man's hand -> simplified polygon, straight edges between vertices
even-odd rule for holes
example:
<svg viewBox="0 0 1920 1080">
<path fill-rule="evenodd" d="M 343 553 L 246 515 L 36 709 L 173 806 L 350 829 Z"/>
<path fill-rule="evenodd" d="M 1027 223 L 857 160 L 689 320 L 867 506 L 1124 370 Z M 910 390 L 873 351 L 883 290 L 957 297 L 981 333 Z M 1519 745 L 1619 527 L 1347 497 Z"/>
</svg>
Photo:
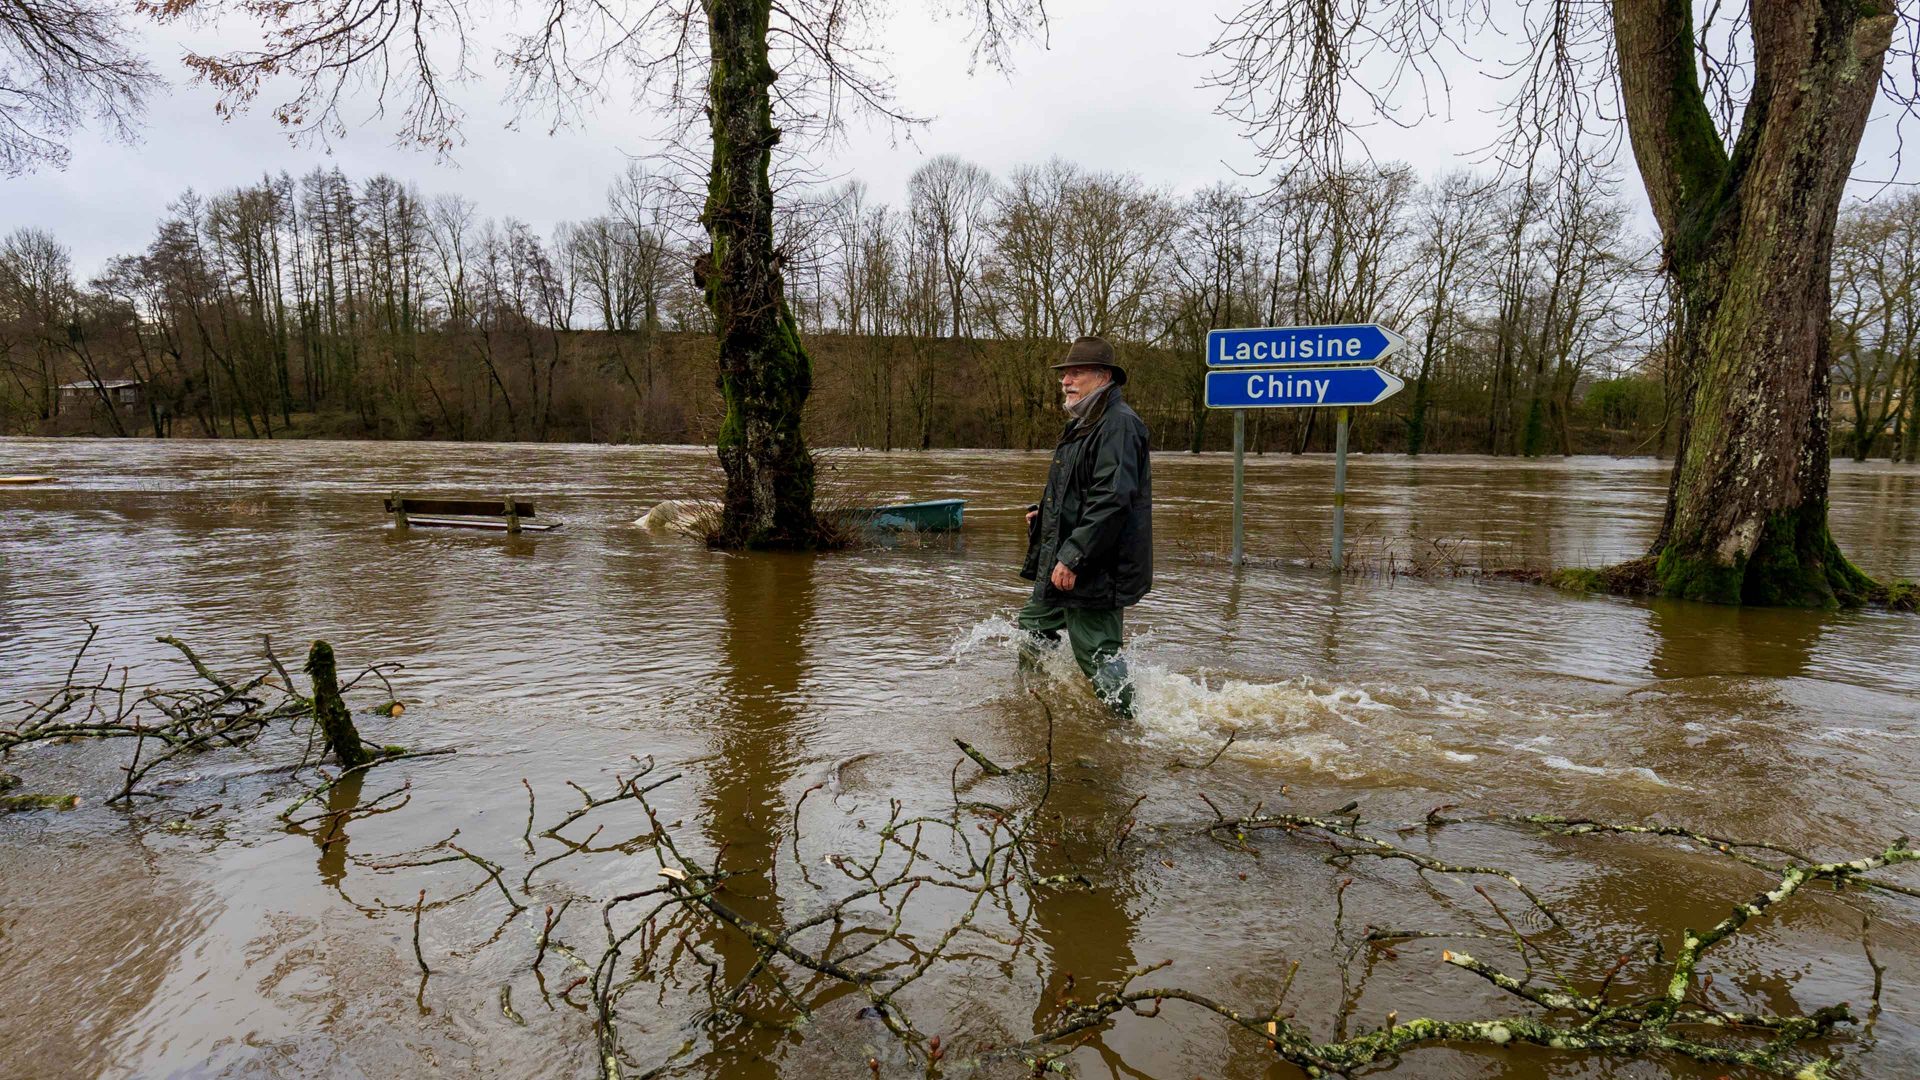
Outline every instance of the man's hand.
<svg viewBox="0 0 1920 1080">
<path fill-rule="evenodd" d="M 1028 510 L 1025 516 L 1027 524 L 1031 525 L 1040 512 L 1037 510 Z"/>
<path fill-rule="evenodd" d="M 1077 574 L 1063 563 L 1057 563 L 1051 574 L 1051 582 L 1055 587 L 1064 591 L 1072 591 L 1076 585 Z"/>
</svg>

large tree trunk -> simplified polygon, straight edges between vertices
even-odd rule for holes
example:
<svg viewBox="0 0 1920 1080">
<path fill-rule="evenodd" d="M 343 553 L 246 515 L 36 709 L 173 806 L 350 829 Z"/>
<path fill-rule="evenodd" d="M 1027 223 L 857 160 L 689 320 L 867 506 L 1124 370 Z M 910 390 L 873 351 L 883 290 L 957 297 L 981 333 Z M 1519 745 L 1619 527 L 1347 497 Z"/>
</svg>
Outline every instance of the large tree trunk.
<svg viewBox="0 0 1920 1080">
<path fill-rule="evenodd" d="M 1821 606 L 1863 600 L 1872 583 L 1842 556 L 1828 534 L 1830 257 L 1838 208 L 1877 86 L 1895 15 L 1857 0 L 1777 0 L 1753 4 L 1754 82 L 1737 141 L 1729 155 L 1714 126 L 1697 79 L 1690 5 L 1684 0 L 1620 0 L 1614 5 L 1616 38 L 1630 137 L 1664 241 L 1680 301 L 1682 415 L 1666 524 L 1652 552 L 1654 583 L 1665 594 L 1719 602 Z"/>
<path fill-rule="evenodd" d="M 771 0 L 704 0 L 710 25 L 712 162 L 704 220 L 713 249 L 697 266 L 719 344 L 719 386 L 727 408 L 717 441 L 725 479 L 722 524 L 713 541 L 727 547 L 808 547 L 817 542 L 819 532 L 812 509 L 814 468 L 800 431 L 802 409 L 810 391 L 812 367 L 785 299 L 780 265 L 773 243 L 773 196 L 769 180 L 769 156 L 781 133 L 772 126 L 769 89 L 776 76 L 769 62 L 767 42 Z"/>
</svg>

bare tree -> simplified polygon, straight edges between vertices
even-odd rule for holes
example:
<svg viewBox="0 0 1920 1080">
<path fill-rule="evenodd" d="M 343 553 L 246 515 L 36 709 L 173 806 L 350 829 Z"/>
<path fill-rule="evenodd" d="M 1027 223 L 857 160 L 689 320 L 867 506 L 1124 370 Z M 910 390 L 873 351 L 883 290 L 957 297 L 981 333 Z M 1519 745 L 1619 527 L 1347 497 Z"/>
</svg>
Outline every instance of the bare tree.
<svg viewBox="0 0 1920 1080">
<path fill-rule="evenodd" d="M 130 34 L 121 21 L 119 5 L 99 0 L 8 0 L 0 5 L 0 175 L 18 175 L 40 166 L 64 167 L 71 156 L 64 140 L 88 122 L 103 128 L 112 136 L 130 140 L 136 130 L 145 98 L 161 84 L 144 59 L 128 46 Z"/>
<path fill-rule="evenodd" d="M 1206 420 L 1210 412 L 1205 401 L 1207 364 L 1206 337 L 1211 330 L 1245 325 L 1255 313 L 1257 300 L 1249 294 L 1250 279 L 1258 274 L 1258 259 L 1247 247 L 1253 208 L 1245 191 L 1220 183 L 1196 193 L 1186 204 L 1175 240 L 1171 269 L 1174 281 L 1172 349 L 1180 358 L 1181 385 L 1191 426 L 1188 450 L 1196 453 L 1204 448 Z"/>
<path fill-rule="evenodd" d="M 1920 198 L 1908 192 L 1883 204 L 1856 204 L 1843 212 L 1838 229 L 1833 270 L 1836 298 L 1833 323 L 1836 374 L 1844 413 L 1850 414 L 1849 448 L 1855 460 L 1867 460 L 1881 436 L 1892 434 L 1892 457 L 1900 457 L 1911 434 L 1910 403 L 1917 354 L 1920 350 Z"/>
<path fill-rule="evenodd" d="M 992 247 L 982 272 L 985 319 L 999 338 L 1015 345 L 1003 354 L 1004 378 L 1017 394 L 1023 443 L 1030 450 L 1038 443 L 1040 414 L 1054 393 L 1045 373 L 1043 358 L 1077 333 L 1069 333 L 1066 326 L 1068 278 L 1066 219 L 1070 191 L 1080 180 L 1080 171 L 1057 156 L 1043 165 L 1017 168 L 997 193 L 992 224 Z"/>
<path fill-rule="evenodd" d="M 168 363 L 168 353 L 150 342 L 156 340 L 149 328 L 162 324 L 155 316 L 155 293 L 137 255 L 113 257 L 103 272 L 89 282 L 89 304 L 97 311 L 96 322 L 113 325 L 128 369 L 143 386 L 142 395 L 154 438 L 167 437 L 171 432 L 174 402 L 165 400 L 175 373 Z"/>
<path fill-rule="evenodd" d="M 701 217 L 709 248 L 693 265 L 718 338 L 720 382 L 728 413 L 719 431 L 719 457 L 727 478 L 721 526 L 712 539 L 725 546 L 809 546 L 821 537 L 812 510 L 812 462 L 799 427 L 811 383 L 811 364 L 787 299 L 784 254 L 776 249 L 774 167 L 777 146 L 791 150 L 838 129 L 848 105 L 903 123 L 914 120 L 894 104 L 891 85 L 874 41 L 875 23 L 890 6 L 878 0 L 660 0 L 623 6 L 547 0 L 522 23 L 506 23 L 499 50 L 518 102 L 560 124 L 576 122 L 616 79 L 630 80 L 642 95 L 667 104 L 675 117 L 683 159 L 705 150 L 706 200 Z M 325 135 L 343 130 L 350 90 L 366 79 L 400 107 L 402 136 L 447 152 L 457 139 L 459 110 L 446 91 L 468 62 L 468 31 L 487 21 L 470 0 L 327 0 L 307 5 L 234 4 L 231 8 L 263 30 L 260 48 L 187 58 L 196 73 L 225 93 L 224 108 L 246 104 L 274 77 L 289 77 L 297 90 L 275 115 L 295 131 Z M 974 57 L 1003 65 L 1009 45 L 1045 19 L 1040 0 L 970 0 L 956 10 L 971 21 Z M 166 17 L 227 7 L 219 0 L 172 0 L 158 11 Z M 487 7 L 489 16 L 519 12 Z"/>
<path fill-rule="evenodd" d="M 26 359 L 5 356 L 9 367 L 24 392 L 36 403 L 39 418 L 44 421 L 57 416 L 60 405 L 58 359 L 60 351 L 57 341 L 65 338 L 75 302 L 69 251 L 53 236 L 40 228 L 19 228 L 0 241 L 0 316 L 14 328 L 9 341 Z"/>
<path fill-rule="evenodd" d="M 1465 307 L 1462 301 L 1489 243 L 1487 201 L 1489 184 L 1467 172 L 1456 171 L 1439 178 L 1423 198 L 1413 229 L 1420 291 L 1424 299 L 1421 351 L 1407 424 L 1407 454 L 1418 456 L 1425 446 L 1433 374 L 1436 363 L 1461 325 Z"/>
<path fill-rule="evenodd" d="M 1400 255 L 1407 228 L 1406 212 L 1414 191 L 1414 174 L 1404 165 L 1370 166 L 1352 164 L 1323 172 L 1295 172 L 1269 192 L 1266 209 L 1268 239 L 1274 246 L 1273 280 L 1269 284 L 1269 321 L 1305 324 L 1395 321 L 1405 299 L 1399 286 L 1411 267 Z M 1289 410 L 1294 428 L 1292 451 L 1304 453 L 1311 440 L 1322 409 Z"/>
<path fill-rule="evenodd" d="M 907 396 L 914 423 L 914 442 L 920 450 L 930 449 L 933 445 L 934 421 L 939 408 L 941 355 L 938 343 L 949 323 L 948 303 L 950 298 L 939 234 L 930 215 L 906 214 L 902 255 L 901 327 L 909 347 L 911 363 L 907 383 Z"/>
<path fill-rule="evenodd" d="M 1615 585 L 1713 601 L 1810 605 L 1862 601 L 1876 586 L 1839 553 L 1827 529 L 1830 352 L 1829 271 L 1836 216 L 1871 107 L 1882 89 L 1903 114 L 1915 104 L 1915 16 L 1884 4 L 1840 4 L 1810 0 L 1710 7 L 1698 21 L 1693 4 L 1638 0 L 1603 6 L 1548 0 L 1527 9 L 1521 55 L 1512 58 L 1506 107 L 1508 160 L 1530 159 L 1557 147 L 1569 169 L 1622 142 L 1631 147 L 1662 234 L 1665 260 L 1678 302 L 1679 446 L 1665 520 L 1648 557 L 1608 575 Z M 1294 151 L 1324 158 L 1358 122 L 1400 114 L 1399 85 L 1445 86 L 1442 53 L 1498 41 L 1495 8 L 1469 0 L 1251 0 L 1231 18 L 1214 44 L 1227 104 L 1275 161 Z"/>
<path fill-rule="evenodd" d="M 1608 316 L 1614 309 L 1612 295 L 1630 268 L 1623 248 L 1626 211 L 1606 185 L 1590 174 L 1577 171 L 1558 188 L 1541 239 L 1545 251 L 1543 292 L 1531 301 L 1536 312 L 1529 314 L 1531 369 L 1526 417 L 1521 427 L 1520 452 L 1529 457 L 1545 453 L 1549 437 L 1556 436 L 1561 452 L 1568 455 L 1567 419 L 1574 387 L 1593 356 L 1612 343 L 1612 334 L 1602 332 Z"/>
<path fill-rule="evenodd" d="M 835 201 L 836 211 L 832 226 L 836 248 L 836 282 L 839 292 L 832 305 L 836 322 L 846 334 L 860 338 L 858 369 L 855 375 L 858 403 L 856 440 L 862 445 L 892 450 L 894 441 L 895 339 L 898 326 L 902 269 L 900 264 L 901 224 L 891 207 L 869 203 L 864 183 L 849 181 Z"/>
<path fill-rule="evenodd" d="M 1165 275 L 1167 247 L 1177 225 L 1177 214 L 1170 194 L 1146 186 L 1136 174 L 1089 173 L 1079 176 L 1066 190 L 1062 253 L 1067 287 L 1064 307 L 1065 323 L 1073 333 L 1132 339 L 1143 338 L 1152 321 L 1150 301 Z"/>
<path fill-rule="evenodd" d="M 945 334 L 956 343 L 955 354 L 962 350 L 976 361 L 980 355 L 976 334 L 978 269 L 987 244 L 987 225 L 995 184 L 987 170 L 949 154 L 936 156 L 915 171 L 909 181 L 908 223 L 929 257 L 935 261 L 944 298 Z M 934 349 L 921 350 L 923 378 L 915 381 L 923 392 L 919 399 L 927 406 L 918 413 L 924 418 L 931 417 Z M 989 388 L 1003 421 L 1011 411 L 1005 381 L 995 378 Z M 931 430 L 922 423 L 922 449 L 931 444 Z"/>
<path fill-rule="evenodd" d="M 984 169 L 950 154 L 936 156 L 917 169 L 909 180 L 909 211 L 916 225 L 930 240 L 939 259 L 947 297 L 947 313 L 952 338 L 968 337 L 973 303 L 969 293 L 985 243 L 988 208 L 994 196 L 994 178 Z"/>
</svg>

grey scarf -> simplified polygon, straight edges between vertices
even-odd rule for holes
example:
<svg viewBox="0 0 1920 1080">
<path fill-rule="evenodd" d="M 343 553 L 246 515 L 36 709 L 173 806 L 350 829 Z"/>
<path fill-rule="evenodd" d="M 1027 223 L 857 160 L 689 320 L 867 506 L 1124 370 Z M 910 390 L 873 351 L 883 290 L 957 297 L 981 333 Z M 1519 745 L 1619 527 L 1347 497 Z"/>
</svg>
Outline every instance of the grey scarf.
<svg viewBox="0 0 1920 1080">
<path fill-rule="evenodd" d="M 1110 381 L 1095 391 L 1084 396 L 1076 402 L 1063 406 L 1069 417 L 1077 423 L 1084 421 L 1090 416 L 1097 415 L 1096 407 L 1112 389 L 1114 384 Z"/>
</svg>

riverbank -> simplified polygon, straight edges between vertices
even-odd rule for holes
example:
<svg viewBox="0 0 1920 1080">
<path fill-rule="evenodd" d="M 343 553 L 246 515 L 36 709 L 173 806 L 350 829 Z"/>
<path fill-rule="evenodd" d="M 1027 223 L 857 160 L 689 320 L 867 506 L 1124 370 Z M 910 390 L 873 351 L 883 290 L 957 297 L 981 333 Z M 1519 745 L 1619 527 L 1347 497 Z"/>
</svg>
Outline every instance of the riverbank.
<svg viewBox="0 0 1920 1080">
<path fill-rule="evenodd" d="M 112 417 L 84 384 L 56 399 L 62 415 L 42 421 L 29 401 L 0 398 L 0 431 L 16 434 L 151 435 L 245 438 L 296 437 L 612 443 L 711 443 L 722 416 L 710 335 L 686 332 L 625 333 L 536 330 L 485 335 L 442 332 L 371 342 L 305 374 L 297 364 L 261 359 L 259 370 L 116 371 L 111 377 L 141 380 Z M 822 334 L 807 338 L 814 388 L 806 410 L 806 435 L 815 446 L 857 446 L 877 449 L 1050 448 L 1060 427 L 1053 343 Z M 1435 374 L 1424 424 L 1425 452 L 1654 453 L 1662 450 L 1662 389 L 1657 379 L 1628 377 L 1553 389 L 1534 415 L 1529 397 L 1510 388 L 1497 408 L 1477 375 Z M 1133 374 L 1125 391 L 1164 449 L 1227 449 L 1232 424 L 1203 406 L 1203 356 L 1132 346 L 1122 355 Z M 1256 410 L 1249 422 L 1248 448 L 1265 453 L 1331 450 L 1334 426 L 1328 410 Z M 1405 451 L 1410 391 L 1355 414 L 1350 443 L 1357 451 Z"/>
</svg>

